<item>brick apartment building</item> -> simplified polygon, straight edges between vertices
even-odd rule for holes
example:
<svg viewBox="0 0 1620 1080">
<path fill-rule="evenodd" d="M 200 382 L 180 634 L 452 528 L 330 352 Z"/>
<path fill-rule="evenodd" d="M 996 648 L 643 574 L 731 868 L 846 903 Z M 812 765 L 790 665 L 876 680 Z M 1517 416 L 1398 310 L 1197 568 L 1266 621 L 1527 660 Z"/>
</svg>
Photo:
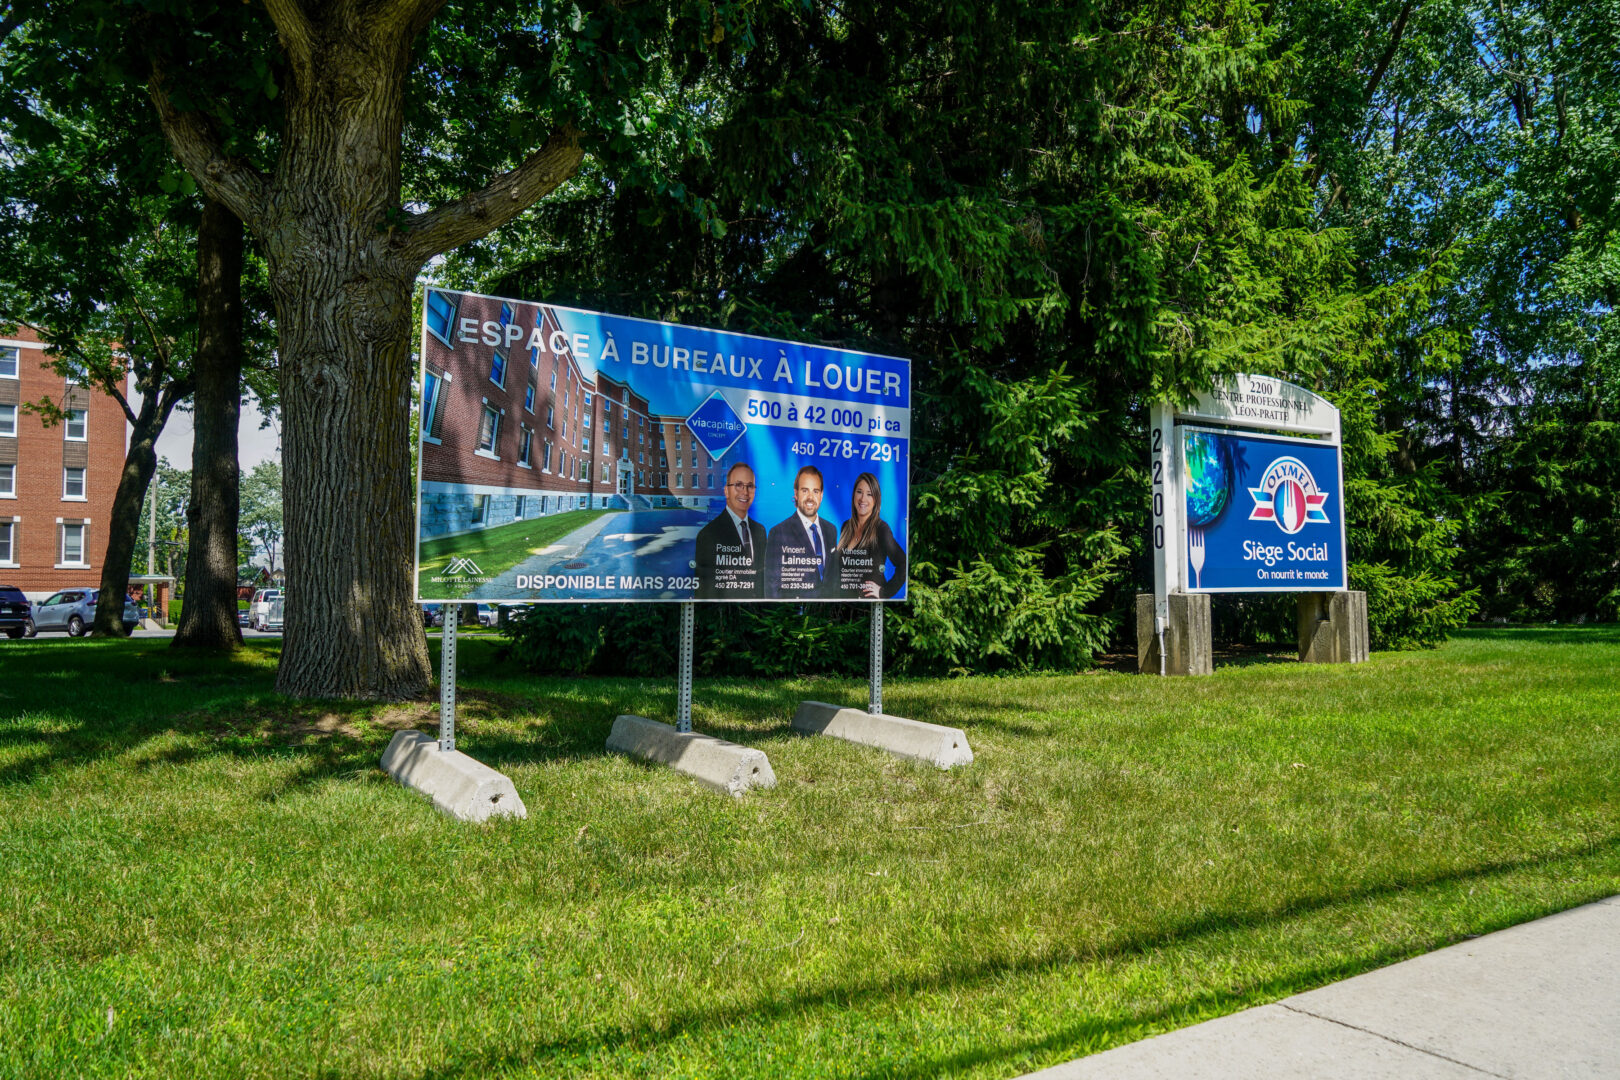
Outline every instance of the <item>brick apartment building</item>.
<svg viewBox="0 0 1620 1080">
<path fill-rule="evenodd" d="M 44 346 L 30 329 L 20 327 L 12 337 L 0 337 L 0 583 L 16 586 L 35 601 L 65 587 L 98 587 L 113 501 L 127 448 L 126 420 L 121 408 L 104 394 L 73 384 L 44 366 Z M 23 412 L 21 404 L 48 396 L 70 412 L 67 422 L 47 428 L 37 414 Z"/>
<path fill-rule="evenodd" d="M 706 507 L 721 495 L 725 481 L 719 463 L 701 448 L 682 416 L 651 415 L 648 401 L 630 386 L 606 375 L 587 377 L 569 348 L 551 349 L 563 340 L 554 313 L 546 306 L 428 290 L 426 301 L 425 385 L 421 404 L 422 538 L 474 530 L 584 508 Z M 524 330 L 513 349 L 463 340 L 456 328 L 467 319 L 498 324 L 505 342 L 505 327 L 515 324 Z M 532 350 L 524 347 L 538 326 L 543 345 Z"/>
</svg>

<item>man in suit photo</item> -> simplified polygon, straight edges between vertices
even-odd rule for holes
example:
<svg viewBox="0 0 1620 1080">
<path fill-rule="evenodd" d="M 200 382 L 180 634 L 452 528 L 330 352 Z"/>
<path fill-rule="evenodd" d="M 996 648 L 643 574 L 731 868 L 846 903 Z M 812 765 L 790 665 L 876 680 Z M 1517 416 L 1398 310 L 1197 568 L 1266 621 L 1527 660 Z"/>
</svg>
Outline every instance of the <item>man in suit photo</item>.
<svg viewBox="0 0 1620 1080">
<path fill-rule="evenodd" d="M 831 582 L 836 582 L 836 557 L 837 531 L 832 523 L 818 517 L 824 487 L 821 472 L 815 466 L 804 466 L 797 473 L 794 484 L 795 513 L 769 530 L 764 566 L 766 595 L 771 598 L 800 599 L 819 598 L 830 595 Z"/>
<path fill-rule="evenodd" d="M 758 599 L 762 594 L 762 566 L 767 539 L 765 527 L 748 517 L 756 490 L 755 474 L 749 465 L 739 462 L 730 467 L 726 476 L 724 510 L 700 530 L 696 539 L 695 569 L 698 582 L 695 599 Z"/>
</svg>

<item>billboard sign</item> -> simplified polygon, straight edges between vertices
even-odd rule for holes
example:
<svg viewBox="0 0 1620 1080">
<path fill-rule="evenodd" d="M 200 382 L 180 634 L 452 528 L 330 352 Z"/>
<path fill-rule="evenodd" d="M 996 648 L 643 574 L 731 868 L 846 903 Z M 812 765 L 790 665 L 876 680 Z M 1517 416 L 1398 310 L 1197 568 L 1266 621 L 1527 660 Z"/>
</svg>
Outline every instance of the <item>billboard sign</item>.
<svg viewBox="0 0 1620 1080">
<path fill-rule="evenodd" d="M 1321 440 L 1229 431 L 1186 425 L 1179 427 L 1184 510 L 1185 587 L 1188 592 L 1268 592 L 1336 591 L 1347 588 L 1343 490 L 1340 447 Z"/>
<path fill-rule="evenodd" d="M 470 293 L 428 289 L 422 341 L 417 570 L 419 601 L 555 601 L 898 600 L 906 599 L 909 491 L 910 365 L 905 359 Z"/>
</svg>

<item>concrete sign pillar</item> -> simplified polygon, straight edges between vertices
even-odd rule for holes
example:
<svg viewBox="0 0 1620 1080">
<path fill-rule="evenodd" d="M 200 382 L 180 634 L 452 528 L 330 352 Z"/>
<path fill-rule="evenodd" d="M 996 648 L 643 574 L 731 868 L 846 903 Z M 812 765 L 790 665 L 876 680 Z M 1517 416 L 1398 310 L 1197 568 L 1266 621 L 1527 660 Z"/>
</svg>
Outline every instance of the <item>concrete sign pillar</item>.
<svg viewBox="0 0 1620 1080">
<path fill-rule="evenodd" d="M 1369 652 L 1369 636 L 1366 592 L 1362 591 L 1339 591 L 1326 593 L 1305 593 L 1298 596 L 1298 637 L 1300 661 L 1308 663 L 1357 663 L 1367 661 Z"/>
<path fill-rule="evenodd" d="M 1211 599 L 1209 595 L 1196 593 L 1171 593 L 1167 599 L 1168 617 L 1164 620 L 1162 673 L 1166 675 L 1205 675 L 1213 672 Z M 1139 673 L 1161 674 L 1161 662 L 1156 624 L 1155 598 L 1153 594 L 1138 593 L 1136 606 Z"/>
</svg>

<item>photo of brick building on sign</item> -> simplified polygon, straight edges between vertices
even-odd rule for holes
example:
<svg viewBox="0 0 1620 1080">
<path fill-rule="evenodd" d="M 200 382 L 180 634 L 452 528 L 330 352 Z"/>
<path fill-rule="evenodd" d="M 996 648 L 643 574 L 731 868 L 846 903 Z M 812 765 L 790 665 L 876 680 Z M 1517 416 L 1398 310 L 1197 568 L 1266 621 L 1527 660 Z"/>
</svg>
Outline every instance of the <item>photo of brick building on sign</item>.
<svg viewBox="0 0 1620 1080">
<path fill-rule="evenodd" d="M 581 365 L 553 310 L 541 305 L 429 289 L 426 300 L 421 418 L 421 539 L 444 537 L 579 509 L 645 510 L 706 507 L 721 495 L 724 481 L 717 461 L 698 443 L 683 416 L 656 415 L 630 385 Z"/>
</svg>

